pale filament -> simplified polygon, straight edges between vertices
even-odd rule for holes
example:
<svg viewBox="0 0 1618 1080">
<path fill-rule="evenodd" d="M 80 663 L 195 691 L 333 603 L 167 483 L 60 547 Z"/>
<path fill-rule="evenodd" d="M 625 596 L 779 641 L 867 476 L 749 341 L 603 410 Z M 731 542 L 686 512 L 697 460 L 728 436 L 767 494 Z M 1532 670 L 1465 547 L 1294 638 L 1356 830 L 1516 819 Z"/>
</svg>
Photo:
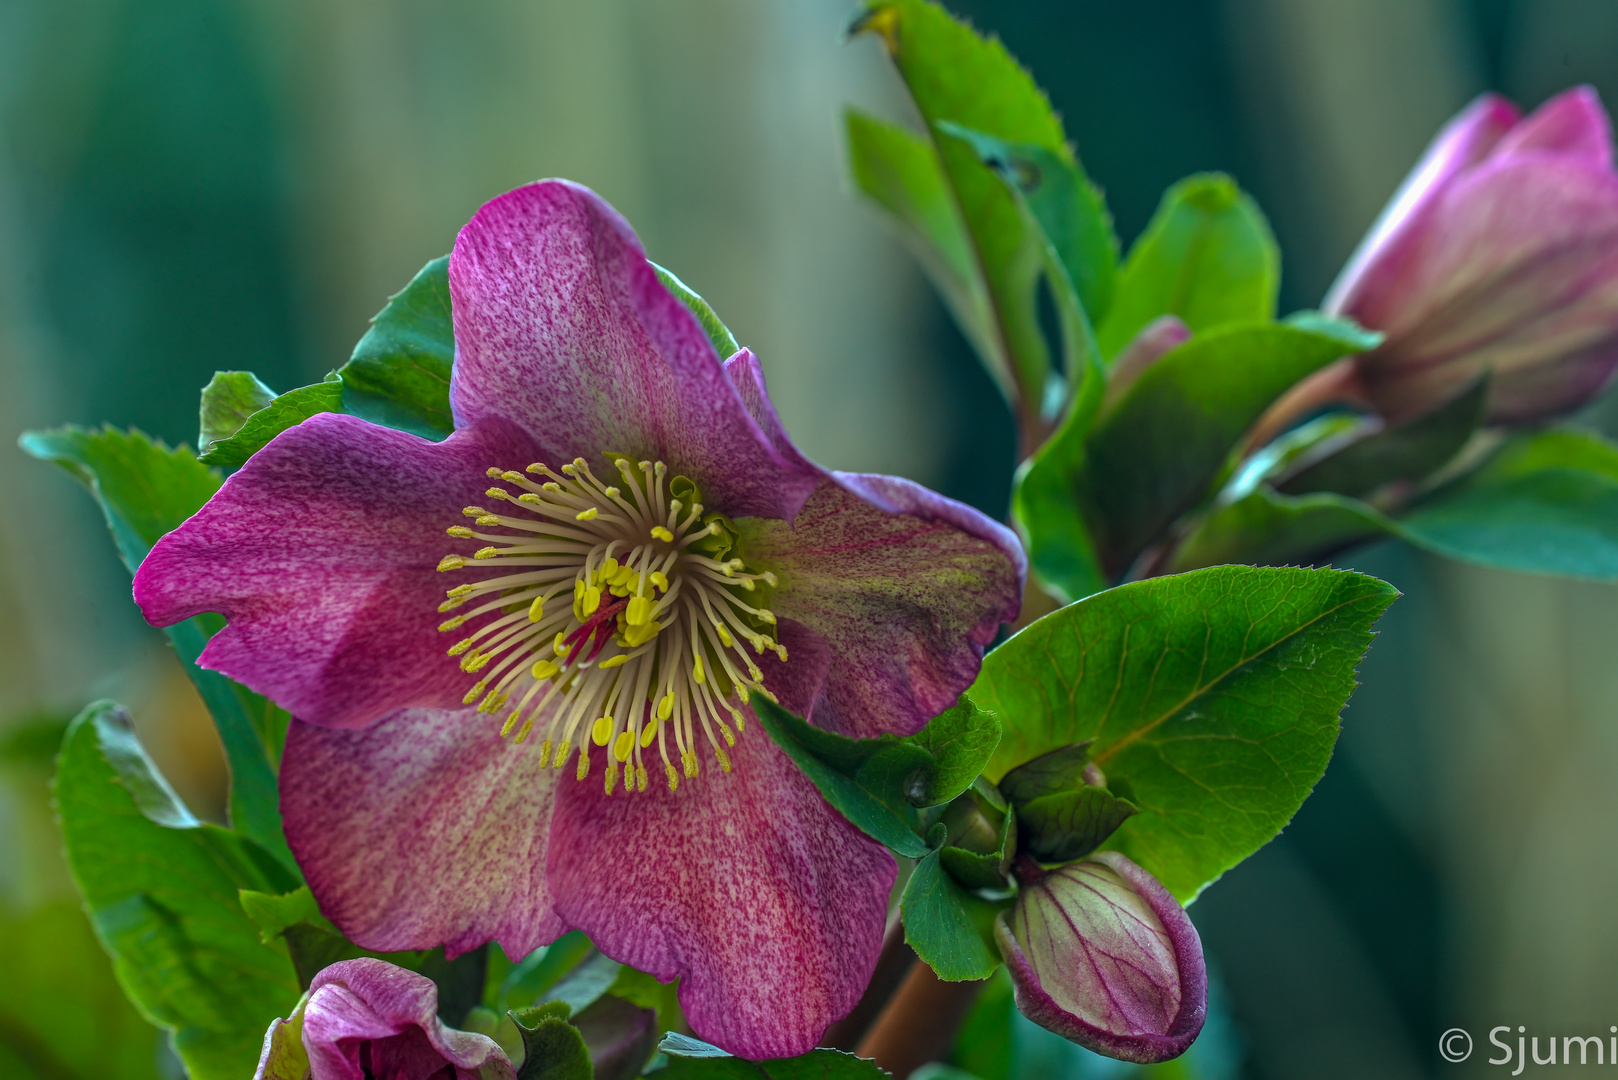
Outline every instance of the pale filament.
<svg viewBox="0 0 1618 1080">
<path fill-rule="evenodd" d="M 605 791 L 612 794 L 621 774 L 626 792 L 644 792 L 650 783 L 645 762 L 655 748 L 671 792 L 699 773 L 699 750 L 704 744 L 726 773 L 751 693 L 775 700 L 747 647 L 787 660 L 787 650 L 768 631 L 777 621 L 764 603 L 777 582 L 774 573 L 751 571 L 740 557 L 716 559 L 696 548 L 702 539 L 726 534 L 718 517 L 673 495 L 665 464 L 614 457 L 618 483 L 604 484 L 581 457 L 555 471 L 542 464 L 529 465 L 525 474 L 491 467 L 487 474 L 516 488 L 490 487 L 485 494 L 504 505 L 499 512 L 472 506 L 462 511 L 474 524 L 450 527 L 450 536 L 484 543 L 473 556 L 447 555 L 438 564 L 439 571 L 487 574 L 449 590 L 439 613 L 473 605 L 439 625 L 445 633 L 489 617 L 447 651 L 476 679 L 463 700 L 488 714 L 510 707 L 500 730 L 520 745 L 541 727 L 540 765 L 562 769 L 577 750 L 576 778 L 588 777 L 595 748 L 605 750 Z"/>
</svg>

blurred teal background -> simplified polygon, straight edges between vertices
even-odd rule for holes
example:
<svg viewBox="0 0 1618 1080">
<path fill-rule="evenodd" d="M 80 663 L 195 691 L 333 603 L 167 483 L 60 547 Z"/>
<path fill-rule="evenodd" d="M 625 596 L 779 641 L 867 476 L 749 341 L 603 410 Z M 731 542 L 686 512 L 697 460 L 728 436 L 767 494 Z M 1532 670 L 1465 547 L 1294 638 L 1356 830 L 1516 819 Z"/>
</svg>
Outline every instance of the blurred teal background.
<svg viewBox="0 0 1618 1080">
<path fill-rule="evenodd" d="M 842 44 L 848 0 L 281 0 L 0 0 L 0 436 L 64 421 L 138 426 L 171 442 L 195 441 L 197 391 L 215 369 L 250 368 L 278 390 L 313 381 L 343 361 L 371 315 L 491 196 L 537 176 L 564 175 L 596 187 L 636 224 L 650 254 L 700 290 L 763 361 L 781 412 L 803 449 L 829 466 L 902 473 L 1003 515 L 1013 454 L 1009 417 L 903 250 L 843 183 L 838 113 L 849 102 L 901 119 L 907 106 L 874 41 Z M 1518 1023 L 1543 1033 L 1592 1033 L 1618 1021 L 1618 853 L 1612 839 L 1618 815 L 1618 594 L 1611 588 L 1485 573 L 1382 546 L 1344 560 L 1405 589 L 1371 654 L 1328 777 L 1288 832 L 1193 905 L 1222 981 L 1225 1017 L 1181 1076 L 1285 1078 L 1486 1074 L 1487 1028 Z M 1311 306 L 1436 127 L 1477 91 L 1494 87 L 1530 106 L 1569 83 L 1588 80 L 1618 101 L 1618 3 L 1593 0 L 959 0 L 949 6 L 999 34 L 1048 89 L 1127 239 L 1139 232 L 1164 186 L 1192 170 L 1228 169 L 1261 200 L 1285 250 L 1284 308 Z M 157 635 L 140 621 L 91 502 L 62 473 L 8 452 L 0 460 L 0 957 L 0 1076 L 60 1080 L 173 1074 L 154 1033 L 121 1000 L 66 881 L 48 804 L 49 763 L 61 722 L 94 696 L 126 700 L 157 759 L 199 813 L 222 813 L 223 767 L 207 718 Z M 1021 1031 L 1023 1061 L 1041 1075 L 1122 1076 L 1127 1067 L 1058 1053 Z M 1464 1067 L 1438 1059 L 1438 1033 L 1468 1027 L 1481 1048 Z"/>
</svg>

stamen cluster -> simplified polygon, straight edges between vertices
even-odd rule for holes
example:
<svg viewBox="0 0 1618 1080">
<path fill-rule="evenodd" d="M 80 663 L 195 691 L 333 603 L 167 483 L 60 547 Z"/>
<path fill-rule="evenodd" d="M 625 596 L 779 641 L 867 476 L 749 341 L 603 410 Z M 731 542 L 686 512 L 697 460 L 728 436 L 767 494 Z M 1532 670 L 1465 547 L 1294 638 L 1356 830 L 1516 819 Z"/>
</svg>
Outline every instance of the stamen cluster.
<svg viewBox="0 0 1618 1080">
<path fill-rule="evenodd" d="M 484 572 L 482 579 L 449 589 L 440 614 L 474 602 L 478 605 L 441 623 L 440 632 L 454 631 L 483 616 L 491 618 L 448 650 L 466 672 L 480 676 L 463 699 L 488 714 L 512 705 L 500 731 L 520 745 L 542 724 L 541 765 L 562 769 L 578 741 L 577 779 L 588 777 L 592 745 L 606 749 L 605 791 L 613 793 L 621 767 L 626 791 L 644 792 L 649 784 L 644 759 L 655 742 L 671 792 L 698 773 L 698 731 L 726 773 L 736 735 L 746 723 L 740 707 L 756 692 L 774 701 L 752 656 L 772 652 L 784 663 L 788 651 L 768 632 L 777 621 L 766 605 L 777 580 L 770 571 L 752 572 L 736 554 L 738 536 L 721 514 L 704 512 L 695 483 L 682 476 L 669 477 L 665 464 L 609 455 L 622 483 L 605 485 L 581 457 L 555 471 L 540 463 L 527 466 L 526 474 L 490 467 L 488 475 L 520 490 L 491 486 L 486 494 L 510 512 L 465 507 L 476 528 L 458 524 L 446 530 L 453 537 L 486 542 L 471 558 L 448 554 L 438 570 Z M 571 603 L 555 602 L 571 589 Z"/>
</svg>

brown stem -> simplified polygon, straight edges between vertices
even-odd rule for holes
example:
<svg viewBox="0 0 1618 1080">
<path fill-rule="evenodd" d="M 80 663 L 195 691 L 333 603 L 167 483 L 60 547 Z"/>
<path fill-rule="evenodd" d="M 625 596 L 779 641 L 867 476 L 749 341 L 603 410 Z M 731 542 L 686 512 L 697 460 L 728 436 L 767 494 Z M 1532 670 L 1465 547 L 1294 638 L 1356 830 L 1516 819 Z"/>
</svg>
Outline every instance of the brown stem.
<svg viewBox="0 0 1618 1080">
<path fill-rule="evenodd" d="M 881 950 L 870 981 L 860 1000 L 849 1014 L 828 1029 L 822 1041 L 822 1046 L 851 1051 L 860 1041 L 896 990 L 916 959 L 914 951 L 905 943 L 899 912 L 896 907 L 888 919 Z"/>
<path fill-rule="evenodd" d="M 962 1024 L 982 987 L 982 982 L 947 982 L 939 980 L 926 963 L 915 963 L 899 989 L 855 1051 L 858 1056 L 871 1058 L 897 1080 L 903 1080 L 923 1064 L 946 1059 Z"/>
</svg>

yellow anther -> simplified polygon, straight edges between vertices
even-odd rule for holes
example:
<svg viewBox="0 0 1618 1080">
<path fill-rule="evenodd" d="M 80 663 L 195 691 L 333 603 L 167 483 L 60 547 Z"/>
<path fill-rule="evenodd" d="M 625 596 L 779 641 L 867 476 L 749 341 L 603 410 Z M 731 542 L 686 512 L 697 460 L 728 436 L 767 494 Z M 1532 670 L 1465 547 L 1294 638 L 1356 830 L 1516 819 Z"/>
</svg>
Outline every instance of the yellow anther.
<svg viewBox="0 0 1618 1080">
<path fill-rule="evenodd" d="M 511 497 L 510 493 L 503 488 L 492 487 L 486 490 L 485 494 L 492 498 L 510 501 Z"/>
<path fill-rule="evenodd" d="M 456 598 L 468 595 L 474 591 L 474 586 L 470 584 L 463 584 L 446 591 L 446 595 L 452 598 Z"/>
<path fill-rule="evenodd" d="M 543 463 L 531 463 L 526 467 L 525 471 L 531 474 L 543 474 L 546 468 Z"/>
<path fill-rule="evenodd" d="M 521 714 L 522 710 L 520 708 L 512 711 L 502 726 L 500 732 L 500 737 L 504 738 L 507 737 L 515 725 Z"/>
<path fill-rule="evenodd" d="M 649 597 L 638 595 L 630 598 L 625 614 L 626 621 L 631 626 L 643 626 L 649 621 L 651 610 L 651 601 Z"/>
<path fill-rule="evenodd" d="M 565 630 L 558 632 L 553 640 L 553 651 L 559 657 L 564 657 L 568 654 L 569 650 L 565 643 L 567 634 Z"/>
<path fill-rule="evenodd" d="M 552 763 L 552 767 L 559 770 L 563 767 L 568 757 L 571 747 L 569 740 L 564 740 L 557 748 Z"/>
<path fill-rule="evenodd" d="M 604 781 L 604 790 L 605 794 L 610 796 L 613 792 L 615 788 L 618 775 L 618 766 L 616 762 L 609 760 L 608 768 Z"/>
<path fill-rule="evenodd" d="M 634 748 L 635 738 L 629 731 L 623 731 L 613 741 L 613 753 L 618 762 L 627 762 Z"/>
<path fill-rule="evenodd" d="M 621 493 L 620 489 L 615 486 L 609 486 L 604 489 L 604 493 L 610 498 L 614 498 L 620 495 Z"/>
<path fill-rule="evenodd" d="M 465 624 L 466 620 L 466 616 L 455 616 L 441 623 L 438 628 L 439 632 L 446 632 L 454 630 Z"/>
<path fill-rule="evenodd" d="M 491 514 L 486 514 L 476 519 L 475 524 L 482 526 L 492 526 L 501 524 L 501 520 L 497 515 Z"/>
<path fill-rule="evenodd" d="M 538 622 L 542 620 L 544 613 L 544 603 L 545 597 L 542 595 L 534 598 L 529 607 L 528 613 L 528 617 L 531 622 Z"/>
<path fill-rule="evenodd" d="M 721 747 L 715 746 L 714 749 L 715 755 L 724 773 L 729 774 L 732 768 L 730 759 L 725 749 Z"/>
<path fill-rule="evenodd" d="M 661 540 L 665 542 L 672 542 L 674 538 L 672 532 L 662 525 L 651 528 L 651 536 L 655 539 Z"/>
<path fill-rule="evenodd" d="M 732 709 L 731 712 L 738 732 L 744 732 L 745 728 L 745 715 L 738 710 Z"/>
<path fill-rule="evenodd" d="M 639 741 L 642 748 L 649 747 L 656 737 L 658 727 L 656 723 L 648 723 L 642 728 Z"/>
<path fill-rule="evenodd" d="M 736 687 L 740 699 L 743 704 L 747 704 L 750 699 L 750 692 L 747 686 L 739 683 Z"/>
<path fill-rule="evenodd" d="M 488 514 L 487 510 L 481 507 L 475 506 L 468 506 L 462 509 L 463 516 L 474 518 L 479 518 Z"/>
<path fill-rule="evenodd" d="M 721 734 L 728 747 L 734 747 L 735 743 L 735 738 L 729 727 L 720 722 L 720 728 Z"/>
<path fill-rule="evenodd" d="M 715 624 L 716 631 L 723 646 L 728 649 L 734 646 L 734 639 L 725 626 L 721 624 Z"/>
<path fill-rule="evenodd" d="M 479 705 L 477 711 L 481 713 L 493 712 L 502 706 L 508 699 L 508 695 L 498 691 L 491 691 Z"/>
<path fill-rule="evenodd" d="M 668 786 L 671 793 L 677 791 L 679 780 L 679 775 L 672 763 L 665 763 Z"/>
<path fill-rule="evenodd" d="M 441 559 L 437 566 L 437 571 L 442 572 L 460 569 L 466 565 L 466 561 L 463 556 L 453 555 L 447 555 Z"/>
<path fill-rule="evenodd" d="M 473 537 L 473 532 L 469 527 L 456 525 L 446 529 L 446 533 L 451 536 L 457 538 L 468 539 Z"/>
<path fill-rule="evenodd" d="M 600 716 L 593 722 L 591 735 L 592 741 L 599 746 L 606 746 L 612 735 L 613 719 L 609 716 Z"/>
<path fill-rule="evenodd" d="M 471 673 L 479 671 L 489 663 L 494 657 L 490 654 L 474 651 L 462 660 L 461 664 L 462 670 Z"/>
<path fill-rule="evenodd" d="M 555 481 L 551 481 L 541 485 L 542 489 L 553 494 L 563 492 L 563 487 Z"/>
<path fill-rule="evenodd" d="M 672 692 L 668 692 L 659 702 L 657 708 L 657 717 L 659 721 L 667 721 L 671 717 L 675 701 L 675 696 Z"/>
<path fill-rule="evenodd" d="M 786 662 L 788 658 L 787 647 L 778 643 L 774 646 L 774 650 L 782 662 Z"/>
<path fill-rule="evenodd" d="M 589 757 L 586 746 L 581 746 L 579 756 L 579 760 L 576 772 L 576 779 L 582 781 L 587 778 L 589 771 Z M 557 767 L 566 759 L 560 758 Z"/>
<path fill-rule="evenodd" d="M 492 466 L 486 469 L 486 476 L 491 479 L 501 478 L 503 474 L 502 470 L 500 468 Z"/>
<path fill-rule="evenodd" d="M 484 681 L 480 681 L 472 687 L 463 698 L 463 704 L 469 705 L 483 695 L 487 688 L 487 683 Z"/>
<path fill-rule="evenodd" d="M 772 612 L 767 609 L 759 609 L 757 612 L 757 618 L 769 625 L 776 625 L 776 617 Z"/>
<path fill-rule="evenodd" d="M 654 638 L 662 628 L 661 624 L 658 620 L 653 620 L 643 626 L 637 627 L 629 627 L 624 634 L 625 643 L 628 647 L 636 648 Z"/>
<path fill-rule="evenodd" d="M 600 570 L 600 577 L 603 579 L 610 579 L 616 574 L 619 568 L 620 564 L 616 558 L 609 556 L 604 561 Z"/>
<path fill-rule="evenodd" d="M 778 587 L 778 578 L 774 573 L 766 570 L 760 575 L 771 588 Z"/>
<path fill-rule="evenodd" d="M 649 581 L 660 591 L 667 592 L 669 588 L 669 583 L 667 577 L 660 571 L 653 571 L 649 576 Z"/>
<path fill-rule="evenodd" d="M 459 597 L 453 597 L 441 603 L 438 608 L 439 613 L 444 613 L 462 604 L 467 600 L 464 595 Z"/>
<path fill-rule="evenodd" d="M 635 766 L 636 784 L 636 788 L 637 792 L 645 792 L 648 786 L 648 774 L 646 768 L 642 765 Z"/>
<path fill-rule="evenodd" d="M 509 470 L 499 473 L 500 478 L 508 482 L 520 482 L 525 479 L 520 473 Z"/>
<path fill-rule="evenodd" d="M 602 662 L 597 666 L 601 670 L 606 670 L 622 666 L 628 662 L 629 658 L 628 654 L 624 653 L 620 653 Z"/>
<path fill-rule="evenodd" d="M 552 748 L 552 742 L 547 738 L 541 745 L 539 752 L 539 767 L 543 769 L 548 766 L 550 753 Z"/>
<path fill-rule="evenodd" d="M 576 457 L 571 464 L 578 469 L 583 469 L 587 467 L 587 461 L 582 457 Z"/>
<path fill-rule="evenodd" d="M 458 656 L 464 653 L 474 645 L 474 639 L 469 637 L 458 642 L 447 651 L 447 654 L 451 656 Z"/>
<path fill-rule="evenodd" d="M 478 550 L 474 555 L 474 559 L 483 560 L 493 558 L 498 554 L 498 549 L 492 546 L 487 546 Z"/>
<path fill-rule="evenodd" d="M 780 705 L 779 701 L 775 694 L 763 686 L 757 687 L 758 692 L 773 704 Z"/>
<path fill-rule="evenodd" d="M 699 652 L 695 657 L 693 668 L 693 677 L 698 685 L 706 683 L 706 677 L 701 655 Z"/>
<path fill-rule="evenodd" d="M 685 777 L 689 779 L 698 776 L 699 772 L 699 765 L 694 751 L 686 750 L 681 753 L 682 765 Z"/>
<path fill-rule="evenodd" d="M 535 662 L 531 668 L 531 676 L 537 680 L 549 679 L 561 671 L 560 666 L 551 661 L 542 659 Z"/>
<path fill-rule="evenodd" d="M 541 505 L 543 501 L 538 495 L 532 492 L 526 492 L 517 497 L 517 502 L 527 505 Z"/>
<path fill-rule="evenodd" d="M 618 568 L 616 572 L 611 576 L 612 584 L 619 587 L 626 586 L 635 579 L 636 574 L 632 567 L 626 565 Z"/>
<path fill-rule="evenodd" d="M 599 510 L 595 507 L 591 507 L 579 512 L 575 515 L 575 519 L 579 521 L 590 521 L 596 519 L 599 515 Z"/>
</svg>

